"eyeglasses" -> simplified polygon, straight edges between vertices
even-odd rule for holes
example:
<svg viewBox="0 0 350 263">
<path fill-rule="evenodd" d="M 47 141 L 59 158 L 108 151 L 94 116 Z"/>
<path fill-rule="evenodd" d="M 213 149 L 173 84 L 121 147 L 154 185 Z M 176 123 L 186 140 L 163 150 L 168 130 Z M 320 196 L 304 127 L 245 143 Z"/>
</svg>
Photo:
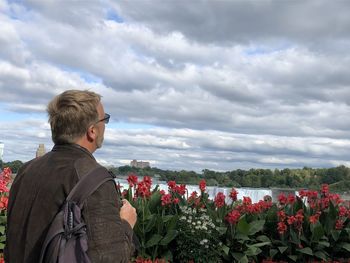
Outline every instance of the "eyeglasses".
<svg viewBox="0 0 350 263">
<path fill-rule="evenodd" d="M 101 122 L 103 121 L 106 125 L 107 124 L 109 123 L 110 115 L 106 113 L 105 114 L 103 119 L 97 121 L 96 123 Z"/>
</svg>

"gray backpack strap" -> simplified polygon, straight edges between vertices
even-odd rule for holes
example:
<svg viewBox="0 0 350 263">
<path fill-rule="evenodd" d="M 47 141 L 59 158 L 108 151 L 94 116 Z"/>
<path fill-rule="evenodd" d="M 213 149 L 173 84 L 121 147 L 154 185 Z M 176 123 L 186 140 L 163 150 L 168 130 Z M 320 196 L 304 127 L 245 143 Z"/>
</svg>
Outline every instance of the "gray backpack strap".
<svg viewBox="0 0 350 263">
<path fill-rule="evenodd" d="M 113 178 L 106 168 L 102 167 L 103 166 L 98 166 L 98 167 L 89 172 L 89 173 L 81 178 L 71 191 L 66 199 L 66 202 L 70 201 L 74 201 L 78 204 L 81 209 L 82 207 L 84 202 L 88 196 L 89 196 L 95 191 L 104 183 L 110 180 L 114 181 L 115 182 Z"/>
</svg>

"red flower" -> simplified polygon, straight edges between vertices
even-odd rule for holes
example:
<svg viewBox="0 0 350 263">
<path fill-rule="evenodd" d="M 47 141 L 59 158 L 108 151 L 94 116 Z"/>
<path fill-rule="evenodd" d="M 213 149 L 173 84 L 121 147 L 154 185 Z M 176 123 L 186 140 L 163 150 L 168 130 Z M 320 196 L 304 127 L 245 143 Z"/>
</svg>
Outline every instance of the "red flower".
<svg viewBox="0 0 350 263">
<path fill-rule="evenodd" d="M 280 221 L 284 221 L 286 219 L 286 215 L 284 211 L 282 209 L 281 211 L 277 212 L 278 217 Z"/>
<path fill-rule="evenodd" d="M 287 230 L 287 225 L 283 222 L 279 222 L 278 225 L 277 229 L 278 231 L 281 235 L 285 233 Z"/>
<path fill-rule="evenodd" d="M 299 209 L 301 210 L 298 210 L 296 216 L 295 215 L 296 220 L 298 223 L 302 223 L 304 218 L 303 211 L 304 213 L 303 209 Z"/>
<path fill-rule="evenodd" d="M 315 215 L 311 215 L 309 219 L 309 220 L 311 224 L 315 224 L 318 220 L 321 213 L 319 212 L 318 211 Z"/>
<path fill-rule="evenodd" d="M 287 203 L 287 197 L 283 194 L 285 193 L 282 193 L 278 195 L 278 200 L 281 205 L 283 205 Z"/>
<path fill-rule="evenodd" d="M 171 199 L 171 194 L 164 194 L 161 198 L 162 203 L 160 204 L 163 206 L 165 206 L 171 204 L 172 200 Z"/>
<path fill-rule="evenodd" d="M 206 183 L 205 179 L 202 179 L 199 183 L 199 187 L 201 192 L 205 192 L 206 188 Z"/>
<path fill-rule="evenodd" d="M 182 184 L 178 186 L 175 186 L 175 192 L 179 193 L 181 195 L 185 195 L 186 191 L 186 185 Z"/>
<path fill-rule="evenodd" d="M 229 196 L 232 200 L 233 202 L 237 201 L 237 197 L 238 193 L 234 188 L 232 188 L 230 193 Z"/>
<path fill-rule="evenodd" d="M 340 230 L 343 229 L 343 224 L 342 220 L 337 220 L 336 223 L 335 228 L 336 230 Z"/>
<path fill-rule="evenodd" d="M 296 217 L 292 216 L 289 216 L 287 220 L 287 222 L 290 226 L 291 225 L 295 222 L 296 222 Z"/>
<path fill-rule="evenodd" d="M 326 196 L 329 192 L 329 188 L 328 184 L 322 184 L 321 189 L 321 193 L 325 195 Z"/>
<path fill-rule="evenodd" d="M 138 197 L 142 197 L 142 198 L 146 197 L 146 198 L 151 196 L 150 186 L 146 183 L 143 181 L 142 181 L 138 183 L 135 194 Z"/>
<path fill-rule="evenodd" d="M 4 196 L 0 197 L 0 211 L 3 210 L 7 209 L 8 203 L 8 197 Z"/>
<path fill-rule="evenodd" d="M 128 192 L 127 188 L 126 190 L 125 188 L 122 193 L 122 197 L 125 198 L 127 196 Z"/>
<path fill-rule="evenodd" d="M 216 207 L 219 208 L 225 205 L 225 195 L 221 192 L 219 192 L 216 196 L 214 200 L 214 202 Z"/>
<path fill-rule="evenodd" d="M 346 207 L 342 206 L 339 207 L 338 215 L 339 217 L 343 217 L 347 215 L 348 212 Z"/>
<path fill-rule="evenodd" d="M 239 220 L 241 215 L 239 211 L 235 210 L 232 210 L 231 212 L 227 214 L 226 219 L 227 222 L 232 225 L 232 224 L 236 224 Z"/>
<path fill-rule="evenodd" d="M 174 204 L 178 204 L 179 203 L 179 199 L 178 198 L 174 198 L 173 201 Z"/>
<path fill-rule="evenodd" d="M 289 194 L 288 197 L 288 203 L 290 204 L 294 204 L 296 200 L 295 196 L 293 194 Z"/>
<path fill-rule="evenodd" d="M 130 187 L 133 187 L 137 185 L 138 181 L 138 177 L 134 174 L 130 174 L 127 179 L 128 182 Z"/>
<path fill-rule="evenodd" d="M 144 176 L 143 180 L 145 184 L 149 186 L 150 188 L 152 185 L 152 178 L 148 176 Z"/>
<path fill-rule="evenodd" d="M 244 196 L 243 199 L 243 205 L 248 206 L 246 205 L 251 205 L 252 203 L 252 201 L 250 197 Z"/>
<path fill-rule="evenodd" d="M 302 198 L 307 197 L 307 191 L 305 190 L 300 190 L 299 192 L 299 196 Z"/>
<path fill-rule="evenodd" d="M 170 190 L 175 191 L 176 187 L 176 182 L 174 181 L 168 181 L 168 186 Z"/>
</svg>

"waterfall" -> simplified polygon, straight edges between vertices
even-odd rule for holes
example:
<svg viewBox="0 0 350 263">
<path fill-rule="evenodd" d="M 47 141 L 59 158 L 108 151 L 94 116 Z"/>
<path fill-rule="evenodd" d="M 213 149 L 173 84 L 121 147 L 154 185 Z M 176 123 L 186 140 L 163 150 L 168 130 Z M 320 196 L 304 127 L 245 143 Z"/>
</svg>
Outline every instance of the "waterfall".
<svg viewBox="0 0 350 263">
<path fill-rule="evenodd" d="M 245 197 L 250 197 L 253 203 L 257 203 L 259 200 L 263 200 L 264 195 L 268 195 L 273 196 L 272 190 L 264 188 L 235 188 L 238 193 L 237 198 L 241 200 Z M 231 202 L 229 195 L 232 188 L 228 187 L 207 186 L 206 192 L 208 193 L 210 199 L 214 199 L 217 194 L 221 191 L 226 197 L 226 202 L 229 203 Z M 160 181 L 152 184 L 153 190 L 157 184 L 159 185 L 159 189 L 168 192 L 168 186 L 166 182 Z M 200 191 L 198 185 L 186 185 L 188 192 L 188 197 L 195 190 L 199 195 Z M 128 184 L 125 179 L 116 179 L 117 184 L 119 182 L 123 189 L 128 189 Z M 272 200 L 275 201 L 277 200 Z"/>
</svg>

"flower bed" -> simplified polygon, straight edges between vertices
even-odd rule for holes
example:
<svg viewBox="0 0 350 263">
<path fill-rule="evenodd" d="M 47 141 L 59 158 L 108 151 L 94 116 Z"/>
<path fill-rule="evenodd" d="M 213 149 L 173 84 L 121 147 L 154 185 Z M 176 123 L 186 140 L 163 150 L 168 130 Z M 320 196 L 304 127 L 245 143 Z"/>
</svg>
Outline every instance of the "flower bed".
<svg viewBox="0 0 350 263">
<path fill-rule="evenodd" d="M 0 263 L 4 262 L 3 254 L 3 250 L 5 245 L 6 239 L 5 230 L 7 219 L 7 215 L 8 195 L 9 189 L 8 187 L 10 183 L 11 179 L 11 175 L 12 173 L 10 169 L 8 168 L 4 168 L 4 169 L 0 174 Z"/>
<path fill-rule="evenodd" d="M 323 185 L 320 191 L 313 191 L 301 190 L 297 196 L 281 194 L 278 198 L 278 202 L 272 203 L 270 198 L 265 198 L 257 203 L 253 203 L 249 197 L 243 197 L 243 200 L 237 200 L 237 191 L 233 188 L 230 194 L 231 204 L 226 204 L 224 193 L 218 193 L 212 201 L 206 192 L 206 184 L 203 179 L 199 185 L 200 193 L 188 193 L 185 185 L 177 185 L 175 181 L 168 182 L 168 193 L 161 191 L 157 187 L 151 191 L 151 178 L 146 176 L 140 182 L 134 174 L 128 177 L 129 189 L 124 189 L 123 194 L 136 208 L 138 213 L 138 220 L 134 230 L 140 241 L 141 245 L 136 262 L 158 262 L 162 260 L 166 262 L 266 262 L 349 262 L 350 254 L 350 210 L 337 194 L 330 193 L 327 185 Z"/>
<path fill-rule="evenodd" d="M 212 201 L 206 191 L 206 183 L 203 179 L 199 185 L 200 192 L 188 193 L 185 185 L 179 185 L 174 181 L 168 181 L 168 194 L 157 187 L 152 188 L 152 179 L 146 176 L 141 180 L 136 176 L 132 174 L 128 177 L 129 189 L 121 189 L 123 194 L 137 210 L 138 220 L 134 230 L 140 242 L 140 247 L 133 261 L 138 263 L 193 262 L 261 262 L 265 263 L 282 262 L 350 262 L 350 211 L 348 206 L 342 201 L 338 195 L 330 193 L 327 185 L 323 185 L 320 191 L 313 191 L 301 190 L 297 196 L 291 195 L 286 196 L 282 194 L 278 197 L 278 202 L 272 203 L 271 198 L 267 197 L 257 203 L 253 203 L 249 197 L 245 197 L 241 200 L 237 200 L 237 191 L 233 188 L 229 194 L 230 204 L 225 202 L 226 196 L 222 193 L 218 193 Z M 11 171 L 6 168 L 0 175 L 0 263 L 3 262 L 2 255 L 5 239 L 6 212 Z"/>
</svg>

